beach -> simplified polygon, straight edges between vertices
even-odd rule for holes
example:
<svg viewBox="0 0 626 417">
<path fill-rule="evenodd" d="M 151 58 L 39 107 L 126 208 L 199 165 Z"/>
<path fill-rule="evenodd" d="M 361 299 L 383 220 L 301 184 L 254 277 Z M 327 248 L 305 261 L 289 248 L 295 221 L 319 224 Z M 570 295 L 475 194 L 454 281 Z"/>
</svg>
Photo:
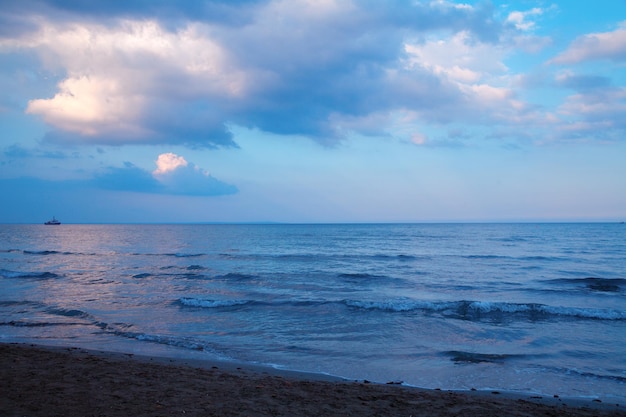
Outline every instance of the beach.
<svg viewBox="0 0 626 417">
<path fill-rule="evenodd" d="M 70 347 L 65 348 L 20 344 L 0 344 L 0 414 L 4 416 L 194 416 L 318 416 L 325 415 L 348 416 L 443 416 L 469 415 L 492 416 L 626 416 L 624 404 L 609 404 L 591 400 L 517 395 L 500 392 L 458 392 L 422 389 L 392 384 L 376 384 L 365 381 L 347 381 L 320 375 L 285 372 L 270 368 L 257 368 L 233 363 L 189 361 L 96 351 Z"/>
</svg>

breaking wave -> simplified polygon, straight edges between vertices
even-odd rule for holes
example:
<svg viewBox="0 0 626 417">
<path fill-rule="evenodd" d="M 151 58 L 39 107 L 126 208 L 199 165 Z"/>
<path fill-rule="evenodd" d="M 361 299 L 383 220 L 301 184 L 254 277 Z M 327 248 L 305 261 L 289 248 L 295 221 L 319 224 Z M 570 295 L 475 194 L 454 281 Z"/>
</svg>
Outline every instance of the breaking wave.
<svg viewBox="0 0 626 417">
<path fill-rule="evenodd" d="M 236 299 L 224 300 L 219 300 L 205 299 L 184 297 L 178 300 L 179 304 L 189 307 L 214 308 L 228 307 L 239 306 L 251 303 L 251 300 L 240 300 Z"/>
<path fill-rule="evenodd" d="M 467 319 L 500 318 L 522 316 L 532 320 L 537 320 L 562 317 L 581 319 L 614 320 L 626 320 L 626 311 L 622 310 L 555 306 L 532 303 L 510 303 L 500 302 L 464 301 L 439 302 L 423 301 L 407 299 L 397 299 L 386 301 L 367 301 L 345 300 L 345 304 L 351 307 L 368 310 L 378 310 L 390 312 L 401 312 L 420 311 L 426 313 L 439 313 L 444 316 Z"/>
</svg>

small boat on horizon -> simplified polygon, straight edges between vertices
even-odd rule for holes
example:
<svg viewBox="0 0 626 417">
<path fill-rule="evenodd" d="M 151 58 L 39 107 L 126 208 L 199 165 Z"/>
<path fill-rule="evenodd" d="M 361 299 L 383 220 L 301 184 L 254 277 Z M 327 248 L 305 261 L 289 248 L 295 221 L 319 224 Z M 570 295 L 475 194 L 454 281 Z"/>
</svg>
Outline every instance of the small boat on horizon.
<svg viewBox="0 0 626 417">
<path fill-rule="evenodd" d="M 44 224 L 47 225 L 59 225 L 62 223 L 58 220 L 53 216 L 54 217 L 50 220 L 45 222 Z"/>
</svg>

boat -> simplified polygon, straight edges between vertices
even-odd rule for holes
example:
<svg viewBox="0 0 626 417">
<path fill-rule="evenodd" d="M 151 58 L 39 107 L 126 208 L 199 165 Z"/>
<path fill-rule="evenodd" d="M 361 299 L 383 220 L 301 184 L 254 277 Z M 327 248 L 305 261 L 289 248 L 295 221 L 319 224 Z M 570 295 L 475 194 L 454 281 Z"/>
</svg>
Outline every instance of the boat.
<svg viewBox="0 0 626 417">
<path fill-rule="evenodd" d="M 45 222 L 44 224 L 47 225 L 59 225 L 62 223 L 58 220 L 53 216 L 54 217 L 50 220 Z"/>
</svg>

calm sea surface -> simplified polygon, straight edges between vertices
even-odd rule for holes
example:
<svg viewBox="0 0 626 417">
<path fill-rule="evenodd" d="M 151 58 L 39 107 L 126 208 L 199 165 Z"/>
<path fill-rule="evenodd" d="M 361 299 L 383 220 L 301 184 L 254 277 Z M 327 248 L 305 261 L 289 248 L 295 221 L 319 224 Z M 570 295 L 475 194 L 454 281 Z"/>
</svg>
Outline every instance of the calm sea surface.
<svg viewBox="0 0 626 417">
<path fill-rule="evenodd" d="M 0 225 L 0 341 L 66 345 L 153 355 L 232 360 L 380 382 L 397 382 L 429 388 L 514 390 L 552 395 L 626 399 L 626 226 L 622 224 L 413 224 L 393 225 Z"/>
</svg>

